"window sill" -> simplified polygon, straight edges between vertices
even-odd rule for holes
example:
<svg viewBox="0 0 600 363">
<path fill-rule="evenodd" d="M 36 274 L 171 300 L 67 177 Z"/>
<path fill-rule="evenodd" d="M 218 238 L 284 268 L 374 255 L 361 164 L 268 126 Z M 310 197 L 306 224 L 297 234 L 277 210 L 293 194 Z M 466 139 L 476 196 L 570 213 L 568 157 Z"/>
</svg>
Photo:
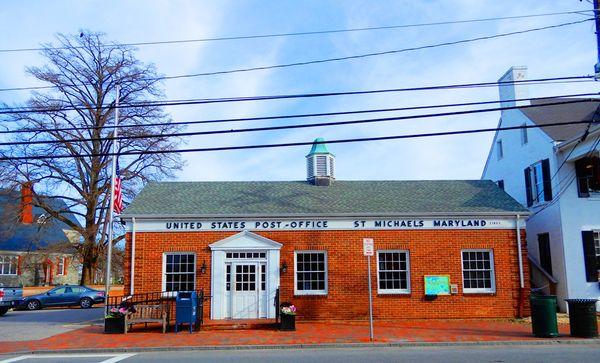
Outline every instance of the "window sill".
<svg viewBox="0 0 600 363">
<path fill-rule="evenodd" d="M 407 295 L 411 295 L 411 292 L 409 291 L 377 291 L 377 295 L 387 296 L 394 295 L 402 295 L 406 296 Z"/>
<path fill-rule="evenodd" d="M 463 295 L 496 295 L 496 291 L 467 291 L 463 290 Z"/>
<path fill-rule="evenodd" d="M 294 294 L 294 296 L 324 296 L 328 295 L 328 292 L 326 291 L 306 291 L 308 292 L 300 291 L 295 291 Z"/>
</svg>

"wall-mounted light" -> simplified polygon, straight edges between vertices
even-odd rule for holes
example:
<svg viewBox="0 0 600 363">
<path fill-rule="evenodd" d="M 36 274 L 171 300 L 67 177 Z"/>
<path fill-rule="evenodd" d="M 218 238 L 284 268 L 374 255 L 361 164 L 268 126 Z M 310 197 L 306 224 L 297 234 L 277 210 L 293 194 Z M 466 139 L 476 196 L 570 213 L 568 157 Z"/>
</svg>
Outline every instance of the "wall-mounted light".
<svg viewBox="0 0 600 363">
<path fill-rule="evenodd" d="M 287 265 L 285 261 L 284 261 L 281 266 L 280 269 L 281 273 L 286 273 L 287 271 Z"/>
<path fill-rule="evenodd" d="M 206 262 L 204 260 L 200 268 L 200 274 L 206 274 L 207 268 Z"/>
</svg>

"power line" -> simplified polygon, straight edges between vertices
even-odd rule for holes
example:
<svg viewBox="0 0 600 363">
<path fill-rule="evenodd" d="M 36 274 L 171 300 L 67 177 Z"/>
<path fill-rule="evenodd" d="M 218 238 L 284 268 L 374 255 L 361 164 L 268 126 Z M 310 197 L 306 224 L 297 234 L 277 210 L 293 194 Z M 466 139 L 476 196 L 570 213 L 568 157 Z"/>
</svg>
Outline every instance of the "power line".
<svg viewBox="0 0 600 363">
<path fill-rule="evenodd" d="M 210 76 L 237 73 L 263 70 L 284 68 L 309 65 L 348 60 L 408 52 L 453 45 L 468 43 L 528 33 L 538 31 L 558 28 L 582 23 L 594 20 L 594 18 L 582 20 L 536 28 L 532 28 L 524 30 L 479 37 L 465 39 L 422 46 L 377 52 L 348 56 L 306 61 L 267 66 L 253 67 L 201 73 L 172 76 L 167 76 L 158 78 L 166 80 L 204 76 Z"/>
<path fill-rule="evenodd" d="M 288 147 L 313 145 L 314 144 L 330 144 L 347 143 L 390 140 L 420 138 L 431 137 L 481 133 L 498 131 L 560 126 L 588 123 L 592 120 L 586 120 L 582 121 L 574 121 L 551 123 L 541 125 L 525 125 L 506 127 L 486 128 L 416 134 L 398 135 L 345 139 L 338 139 L 320 142 L 311 141 L 269 144 L 261 144 L 219 147 L 167 150 L 132 151 L 117 153 L 91 153 L 71 155 L 66 154 L 54 155 L 41 155 L 9 157 L 0 157 L 0 161 L 17 160 L 28 160 L 59 159 L 89 157 L 112 156 L 126 156 L 148 154 L 164 154 L 179 153 L 202 152 L 224 151 L 256 149 Z"/>
<path fill-rule="evenodd" d="M 329 58 L 265 66 L 242 68 L 218 71 L 199 73 L 157 77 L 150 80 L 166 80 L 219 75 L 255 71 L 272 69 L 276 69 L 325 63 L 379 56 L 384 55 L 397 54 L 407 52 L 434 48 L 480 41 L 528 33 L 538 31 L 552 29 L 574 25 L 594 20 L 594 18 L 593 18 L 541 27 L 533 28 L 523 30 L 465 39 L 439 43 L 422 46 L 361 54 L 349 56 Z M 57 86 L 34 86 L 32 87 L 19 87 L 0 89 L 0 91 L 15 91 L 54 88 Z"/>
<path fill-rule="evenodd" d="M 159 41 L 137 42 L 119 44 L 118 46 L 142 46 L 155 45 L 178 44 L 205 42 L 257 39 L 269 38 L 303 36 L 355 32 L 409 28 L 470 23 L 518 19 L 564 15 L 573 15 L 571 14 L 584 15 L 582 12 L 591 12 L 591 10 L 573 11 L 533 14 L 475 19 L 421 23 L 382 26 L 341 29 L 280 33 L 252 35 L 247 35 L 216 37 Z M 0 53 L 11 53 L 41 51 L 47 49 L 57 50 L 74 49 L 82 49 L 85 47 L 79 46 L 77 47 L 51 47 L 0 49 Z M 114 45 L 107 45 L 102 48 L 112 48 L 117 47 Z"/>
<path fill-rule="evenodd" d="M 551 102 L 541 105 L 533 105 L 501 107 L 473 110 L 458 111 L 393 117 L 341 121 L 304 124 L 298 124 L 275 126 L 259 127 L 240 129 L 227 129 L 204 131 L 184 132 L 153 134 L 121 136 L 115 137 L 110 136 L 95 138 L 64 139 L 56 140 L 46 140 L 26 141 L 4 142 L 0 143 L 0 146 L 35 145 L 70 143 L 110 140 L 123 140 L 174 137 L 199 136 L 221 134 L 228 134 L 248 132 L 256 132 L 294 129 L 363 124 L 427 118 L 453 116 L 507 110 L 521 108 L 532 108 L 547 107 L 559 105 L 597 101 L 596 99 L 590 98 L 555 102 Z"/>
<path fill-rule="evenodd" d="M 501 81 L 429 86 L 417 87 L 370 90 L 335 92 L 271 95 L 238 97 L 199 99 L 180 100 L 170 101 L 158 101 L 131 103 L 121 103 L 117 106 L 111 104 L 106 106 L 94 107 L 94 110 L 100 109 L 141 107 L 160 106 L 170 106 L 204 104 L 261 101 L 287 99 L 344 96 L 373 94 L 416 91 L 423 91 L 488 87 L 495 87 L 499 85 L 504 85 L 525 84 L 529 85 L 536 84 L 548 84 L 581 81 L 593 81 L 596 76 L 588 75 L 582 76 L 573 76 L 542 78 L 526 80 Z M 0 114 L 11 114 L 66 111 L 86 110 L 90 107 L 72 106 L 67 107 L 44 108 L 24 107 L 3 108 Z"/>
<path fill-rule="evenodd" d="M 600 93 L 581 93 L 579 94 L 571 94 L 532 98 L 522 98 L 506 100 L 498 100 L 443 104 L 416 106 L 392 108 L 374 109 L 347 111 L 284 115 L 265 116 L 257 117 L 236 118 L 201 120 L 155 123 L 147 124 L 144 126 L 170 126 L 219 123 L 238 122 L 248 122 L 252 121 L 286 119 L 335 116 L 357 114 L 389 112 L 428 109 L 495 104 L 505 102 L 513 102 L 543 100 L 558 98 L 577 97 L 598 95 Z M 46 128 L 28 128 L 16 130 L 0 130 L 0 134 L 29 133 L 56 132 L 69 131 L 90 130 L 99 128 L 95 126 L 82 126 L 80 127 Z M 118 129 L 136 127 L 140 125 L 132 124 L 119 124 Z M 596 98 L 582 100 L 571 100 L 572 103 L 583 102 L 587 102 Z M 106 125 L 102 129 L 113 129 L 114 125 Z M 547 104 L 542 104 L 534 107 L 541 107 L 548 106 Z M 505 107 L 501 109 L 512 109 L 514 108 Z M 529 106 L 519 106 L 515 108 L 528 107 Z"/>
</svg>

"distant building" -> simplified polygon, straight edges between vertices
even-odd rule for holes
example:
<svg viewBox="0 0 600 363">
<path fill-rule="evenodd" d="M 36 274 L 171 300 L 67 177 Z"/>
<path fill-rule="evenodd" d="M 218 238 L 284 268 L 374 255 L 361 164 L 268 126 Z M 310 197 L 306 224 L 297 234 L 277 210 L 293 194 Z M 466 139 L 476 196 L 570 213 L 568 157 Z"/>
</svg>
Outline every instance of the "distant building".
<svg viewBox="0 0 600 363">
<path fill-rule="evenodd" d="M 125 265 L 125 293 L 161 292 L 171 294 L 183 290 L 203 289 L 211 298 L 204 313 L 212 319 L 275 318 L 274 298 L 279 291 L 280 302 L 294 302 L 302 319 L 368 319 L 367 259 L 363 254 L 363 239 L 373 238 L 372 270 L 374 315 L 376 319 L 434 318 L 514 317 L 528 312 L 528 271 L 522 260 L 527 255 L 522 222 L 529 212 L 491 181 L 467 180 L 443 181 L 340 181 L 335 176 L 335 157 L 318 138 L 306 158 L 307 177 L 305 181 L 258 182 L 155 182 L 147 184 L 121 217 L 127 222 Z"/>
<path fill-rule="evenodd" d="M 547 104 L 573 101 L 573 98 L 551 98 L 529 102 L 512 100 L 529 97 L 526 85 L 500 84 L 500 98 L 504 107 L 515 106 L 519 108 L 502 111 L 499 127 L 523 126 L 542 126 L 534 128 L 498 131 L 494 137 L 482 178 L 494 180 L 509 194 L 532 212 L 527 222 L 529 257 L 531 261 L 532 285 L 546 292 L 558 295 L 560 306 L 565 309 L 564 298 L 600 298 L 599 272 L 600 266 L 600 160 L 599 155 L 600 129 L 598 108 L 600 101 L 581 99 L 585 102 L 551 105 Z M 512 67 L 498 81 L 525 80 L 527 76 L 527 67 Z M 584 123 L 554 126 L 549 124 L 586 121 Z"/>
<path fill-rule="evenodd" d="M 78 284 L 79 280 L 78 268 L 80 264 L 74 257 L 74 244 L 79 243 L 79 234 L 73 231 L 66 225 L 50 217 L 39 208 L 32 206 L 32 197 L 31 184 L 25 182 L 20 192 L 6 190 L 0 191 L 0 213 L 3 222 L 0 226 L 0 284 L 7 286 L 21 285 L 26 286 L 56 285 L 63 284 Z M 68 208 L 63 200 L 54 198 L 48 203 L 53 203 L 58 210 Z M 76 221 L 75 216 L 69 215 L 72 220 Z"/>
</svg>

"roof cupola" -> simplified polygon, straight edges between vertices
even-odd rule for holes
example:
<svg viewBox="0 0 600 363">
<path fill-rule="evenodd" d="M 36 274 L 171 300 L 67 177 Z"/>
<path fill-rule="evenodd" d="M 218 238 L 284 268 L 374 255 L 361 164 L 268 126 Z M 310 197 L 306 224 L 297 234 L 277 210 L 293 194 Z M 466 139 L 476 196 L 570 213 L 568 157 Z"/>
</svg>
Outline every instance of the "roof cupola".
<svg viewBox="0 0 600 363">
<path fill-rule="evenodd" d="M 307 181 L 315 185 L 324 186 L 330 186 L 335 178 L 334 170 L 335 156 L 329 152 L 323 138 L 316 138 L 308 155 L 306 155 L 307 175 Z"/>
</svg>

